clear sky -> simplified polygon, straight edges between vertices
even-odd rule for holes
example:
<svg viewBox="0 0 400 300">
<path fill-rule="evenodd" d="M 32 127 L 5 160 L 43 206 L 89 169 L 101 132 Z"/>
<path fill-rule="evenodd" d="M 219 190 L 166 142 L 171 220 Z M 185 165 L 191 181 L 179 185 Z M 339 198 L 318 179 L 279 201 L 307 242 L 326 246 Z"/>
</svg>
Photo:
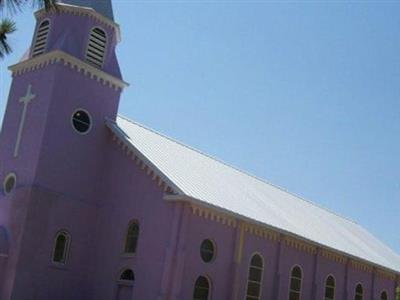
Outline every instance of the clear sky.
<svg viewBox="0 0 400 300">
<path fill-rule="evenodd" d="M 349 218 L 361 224 L 400 253 L 400 1 L 360 1 L 356 2 L 342 1 L 147 1 L 114 1 L 116 20 L 121 25 L 123 40 L 119 47 L 118 54 L 125 80 L 133 84 L 123 94 L 119 113 L 200 149 Z M 10 80 L 6 66 L 15 63 L 27 48 L 32 36 L 34 20 L 30 12 L 17 16 L 19 31 L 10 40 L 16 52 L 0 63 L 0 115 L 4 113 Z"/>
</svg>

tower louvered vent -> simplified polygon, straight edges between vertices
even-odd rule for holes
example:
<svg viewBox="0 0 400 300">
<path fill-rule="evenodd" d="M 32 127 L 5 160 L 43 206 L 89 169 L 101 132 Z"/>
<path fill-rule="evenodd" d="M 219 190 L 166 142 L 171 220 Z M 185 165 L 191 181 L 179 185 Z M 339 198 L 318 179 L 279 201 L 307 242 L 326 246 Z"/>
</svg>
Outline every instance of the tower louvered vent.
<svg viewBox="0 0 400 300">
<path fill-rule="evenodd" d="M 101 68 L 103 65 L 105 54 L 107 43 L 107 39 L 106 34 L 102 29 L 98 28 L 94 28 L 91 32 L 90 34 L 88 46 L 86 56 L 86 61 L 95 66 L 99 68 Z"/>
<path fill-rule="evenodd" d="M 46 49 L 47 41 L 50 28 L 50 23 L 47 19 L 39 25 L 35 39 L 34 45 L 32 53 L 32 57 L 34 57 L 40 55 L 44 53 Z"/>
</svg>

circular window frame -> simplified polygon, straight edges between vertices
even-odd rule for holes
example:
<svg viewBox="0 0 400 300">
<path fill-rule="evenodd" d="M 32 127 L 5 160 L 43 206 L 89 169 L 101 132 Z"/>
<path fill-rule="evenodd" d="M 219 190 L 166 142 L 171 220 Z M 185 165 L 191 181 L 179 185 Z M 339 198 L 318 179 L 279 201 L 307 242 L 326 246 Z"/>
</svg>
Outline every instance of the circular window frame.
<svg viewBox="0 0 400 300">
<path fill-rule="evenodd" d="M 215 261 L 217 256 L 217 248 L 216 244 L 214 240 L 209 238 L 204 238 L 206 239 L 203 239 L 200 245 L 200 257 L 202 261 L 202 262 L 207 264 L 211 263 Z M 207 260 L 204 259 L 202 250 L 203 251 L 202 247 L 205 242 L 211 242 L 213 249 L 213 254 L 211 259 L 207 261 Z"/>
<path fill-rule="evenodd" d="M 10 172 L 5 178 L 3 182 L 3 186 L 4 194 L 7 195 L 11 194 L 15 189 L 17 184 L 17 176 L 14 172 Z M 14 179 L 14 183 L 12 188 L 8 192 L 7 187 L 7 182 L 12 178 Z"/>
<path fill-rule="evenodd" d="M 81 108 L 77 108 L 79 109 L 75 109 L 70 118 L 70 122 L 72 127 L 75 132 L 81 135 L 85 135 L 89 134 L 92 129 L 93 125 L 93 120 L 91 115 L 88 110 Z M 89 119 L 89 128 L 85 132 L 81 132 L 75 128 L 74 121 L 74 115 L 78 112 L 82 112 L 86 113 Z"/>
</svg>

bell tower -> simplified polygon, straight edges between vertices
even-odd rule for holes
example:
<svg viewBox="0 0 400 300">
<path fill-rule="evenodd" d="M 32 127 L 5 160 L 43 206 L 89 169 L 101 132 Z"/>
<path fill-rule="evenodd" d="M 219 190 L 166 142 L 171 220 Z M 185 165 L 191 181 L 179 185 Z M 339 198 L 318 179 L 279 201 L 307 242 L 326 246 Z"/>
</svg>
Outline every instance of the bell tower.
<svg viewBox="0 0 400 300">
<path fill-rule="evenodd" d="M 96 231 L 95 225 L 98 201 L 102 179 L 105 148 L 109 140 L 109 133 L 105 125 L 105 119 L 116 119 L 121 91 L 128 85 L 122 79 L 115 50 L 120 38 L 120 28 L 114 21 L 111 0 L 61 0 L 56 11 L 39 10 L 35 14 L 37 23 L 29 51 L 20 62 L 10 67 L 13 78 L 0 136 L 0 230 L 6 238 L 0 239 L 0 248 L 8 253 L 0 253 L 0 300 L 90 299 L 90 289 L 85 282 L 93 262 L 87 248 L 93 241 L 86 231 Z M 63 264 L 52 262 L 55 235 L 60 231 L 67 232 L 75 242 L 70 244 L 70 255 Z"/>
</svg>

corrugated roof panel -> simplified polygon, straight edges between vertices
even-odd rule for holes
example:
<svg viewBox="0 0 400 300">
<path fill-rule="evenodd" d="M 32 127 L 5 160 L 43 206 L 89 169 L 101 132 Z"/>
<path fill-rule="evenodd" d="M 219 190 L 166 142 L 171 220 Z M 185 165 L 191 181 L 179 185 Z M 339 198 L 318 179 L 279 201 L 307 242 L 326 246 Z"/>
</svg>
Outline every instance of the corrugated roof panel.
<svg viewBox="0 0 400 300">
<path fill-rule="evenodd" d="M 325 246 L 351 255 L 395 271 L 400 272 L 400 257 L 393 251 L 356 223 L 341 217 L 310 202 L 306 201 L 270 184 L 227 165 L 217 160 L 129 120 L 119 117 L 116 124 L 112 124 L 115 130 L 122 130 L 126 135 L 126 141 L 138 150 L 150 161 L 186 195 L 215 207 L 222 209 L 266 225 L 283 230 Z"/>
</svg>

